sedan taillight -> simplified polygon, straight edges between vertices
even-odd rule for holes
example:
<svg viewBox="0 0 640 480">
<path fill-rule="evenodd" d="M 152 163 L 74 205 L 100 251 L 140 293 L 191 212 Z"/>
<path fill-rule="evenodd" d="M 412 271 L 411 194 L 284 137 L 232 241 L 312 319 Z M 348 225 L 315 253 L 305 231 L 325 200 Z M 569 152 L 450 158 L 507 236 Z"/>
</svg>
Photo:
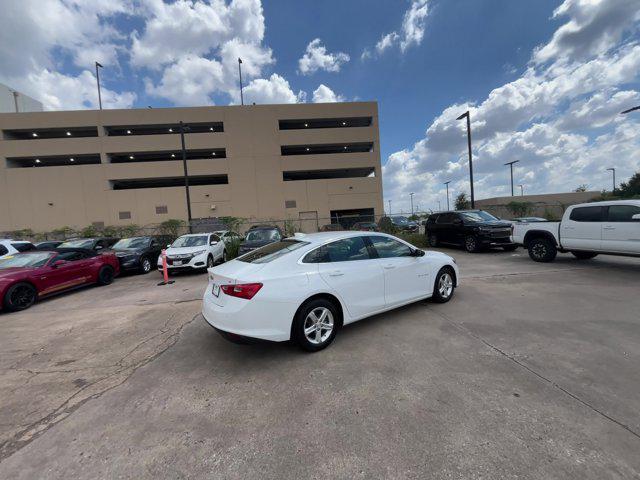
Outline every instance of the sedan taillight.
<svg viewBox="0 0 640 480">
<path fill-rule="evenodd" d="M 222 291 L 227 295 L 245 299 L 249 300 L 253 298 L 262 287 L 264 285 L 261 283 L 249 283 L 247 284 L 225 285 L 221 286 Z"/>
</svg>

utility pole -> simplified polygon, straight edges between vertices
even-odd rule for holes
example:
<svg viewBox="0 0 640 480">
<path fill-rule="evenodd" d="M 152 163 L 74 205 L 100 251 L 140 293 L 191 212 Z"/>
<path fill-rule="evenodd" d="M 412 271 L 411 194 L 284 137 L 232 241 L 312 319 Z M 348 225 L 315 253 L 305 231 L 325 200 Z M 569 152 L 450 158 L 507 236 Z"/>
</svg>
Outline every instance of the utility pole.
<svg viewBox="0 0 640 480">
<path fill-rule="evenodd" d="M 391 201 L 389 198 L 388 203 L 389 207 L 388 208 L 388 214 L 391 215 Z"/>
<path fill-rule="evenodd" d="M 411 213 L 412 217 L 414 213 L 413 203 L 413 199 L 414 193 L 412 192 L 410 193 L 411 207 Z"/>
<path fill-rule="evenodd" d="M 447 211 L 451 210 L 450 209 L 449 198 L 449 191 L 448 186 L 451 181 L 446 181 L 448 182 L 444 182 L 445 187 L 446 186 L 447 204 Z"/>
<path fill-rule="evenodd" d="M 616 187 L 616 169 L 614 168 L 607 168 L 607 171 L 612 171 L 613 177 L 613 188 L 612 192 L 615 193 Z"/>
<path fill-rule="evenodd" d="M 96 61 L 95 64 L 96 76 L 98 92 L 99 108 L 101 111 L 102 109 L 101 96 L 100 84 L 99 73 L 99 68 L 103 68 L 103 67 L 100 63 Z"/>
<path fill-rule="evenodd" d="M 466 117 L 467 129 L 468 151 L 469 164 L 470 184 L 470 192 L 471 208 L 475 210 L 474 191 L 473 173 L 472 154 L 471 131 L 470 116 L 470 111 L 465 112 L 456 119 L 460 120 Z"/>
<path fill-rule="evenodd" d="M 185 139 L 184 135 L 186 131 L 190 130 L 189 127 L 184 125 L 182 121 L 180 121 L 179 124 L 181 140 L 182 155 L 184 175 L 185 190 L 186 196 L 187 209 L 188 223 L 189 233 L 192 233 L 192 217 L 190 199 L 189 181 L 188 174 L 188 168 L 187 163 L 185 143 Z"/>
<path fill-rule="evenodd" d="M 519 160 L 515 160 L 515 161 L 505 163 L 504 166 L 508 165 L 510 166 L 511 186 L 511 195 L 512 197 L 514 196 L 514 192 L 513 173 L 513 166 L 514 164 L 519 162 Z"/>
<path fill-rule="evenodd" d="M 517 186 L 519 186 L 521 190 L 521 196 L 523 196 L 523 185 L 521 184 Z"/>
<path fill-rule="evenodd" d="M 241 105 L 244 105 L 243 98 L 243 87 L 242 83 L 241 66 L 242 62 L 241 58 L 238 58 L 239 79 L 240 87 Z"/>
</svg>

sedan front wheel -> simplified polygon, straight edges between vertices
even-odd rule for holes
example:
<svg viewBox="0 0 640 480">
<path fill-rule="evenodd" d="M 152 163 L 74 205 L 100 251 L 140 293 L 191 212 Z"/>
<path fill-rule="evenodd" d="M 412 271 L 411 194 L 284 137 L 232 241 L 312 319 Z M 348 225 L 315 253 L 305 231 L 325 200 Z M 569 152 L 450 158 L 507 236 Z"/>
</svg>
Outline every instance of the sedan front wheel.
<svg viewBox="0 0 640 480">
<path fill-rule="evenodd" d="M 34 303 L 37 297 L 36 289 L 30 283 L 17 283 L 9 288 L 6 293 L 4 299 L 4 308 L 10 311 L 18 311 L 27 309 Z"/>
<path fill-rule="evenodd" d="M 454 293 L 455 287 L 454 275 L 453 270 L 449 267 L 443 267 L 438 273 L 436 277 L 432 298 L 436 303 L 446 303 L 451 299 Z"/>
</svg>

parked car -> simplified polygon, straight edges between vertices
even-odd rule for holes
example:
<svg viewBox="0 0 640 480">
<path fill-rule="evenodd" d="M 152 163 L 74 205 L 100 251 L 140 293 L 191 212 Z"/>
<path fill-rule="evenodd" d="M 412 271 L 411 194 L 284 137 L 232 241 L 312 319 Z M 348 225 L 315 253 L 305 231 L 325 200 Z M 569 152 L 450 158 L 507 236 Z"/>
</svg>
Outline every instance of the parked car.
<svg viewBox="0 0 640 480">
<path fill-rule="evenodd" d="M 538 262 L 549 262 L 555 259 L 558 252 L 569 252 L 579 259 L 590 259 L 600 254 L 631 256 L 640 256 L 640 200 L 619 200 L 621 201 L 598 202 L 574 205 L 567 208 L 560 222 L 547 222 L 515 224 L 513 234 L 513 241 L 527 249 L 531 259 Z"/>
<path fill-rule="evenodd" d="M 0 309 L 11 311 L 23 310 L 30 307 L 34 302 L 41 298 L 75 288 L 91 284 L 105 285 L 110 284 L 120 271 L 119 263 L 114 253 L 104 253 L 98 254 L 93 250 L 73 248 L 62 248 L 51 251 L 43 251 L 35 250 L 16 254 L 0 261 Z"/>
<path fill-rule="evenodd" d="M 142 273 L 147 273 L 151 271 L 161 252 L 163 246 L 159 239 L 149 236 L 143 236 L 141 237 L 134 237 L 122 239 L 117 242 L 111 247 L 119 261 L 122 270 L 136 270 Z"/>
<path fill-rule="evenodd" d="M 345 230 L 344 229 L 340 224 L 334 223 L 336 224 L 327 224 L 323 225 L 320 229 L 320 232 L 341 231 Z"/>
<path fill-rule="evenodd" d="M 120 239 L 111 237 L 97 237 L 95 238 L 76 238 L 67 240 L 61 243 L 57 248 L 79 248 L 97 251 L 109 249 Z"/>
<path fill-rule="evenodd" d="M 58 247 L 63 243 L 62 241 L 54 240 L 48 240 L 50 241 L 45 241 L 39 242 L 34 244 L 37 250 L 49 250 L 54 249 Z"/>
<path fill-rule="evenodd" d="M 239 233 L 227 230 L 221 230 L 213 232 L 220 237 L 223 242 L 227 245 L 232 242 L 236 241 L 240 242 L 244 238 Z"/>
<path fill-rule="evenodd" d="M 464 210 L 462 211 L 452 211 L 433 214 L 428 217 L 425 232 L 428 237 L 429 245 L 435 247 L 441 244 L 450 244 L 464 247 L 467 251 L 473 253 L 487 248 L 500 247 L 507 251 L 514 251 L 518 246 L 511 241 L 512 223 L 500 220 L 487 212 L 480 210 Z"/>
<path fill-rule="evenodd" d="M 242 255 L 271 243 L 279 241 L 285 237 L 282 231 L 278 226 L 264 225 L 251 227 L 246 234 L 244 239 L 240 245 L 238 255 Z"/>
<path fill-rule="evenodd" d="M 374 222 L 357 222 L 352 226 L 351 230 L 360 231 L 367 231 L 378 232 L 379 230 L 378 225 Z"/>
<path fill-rule="evenodd" d="M 209 269 L 209 283 L 203 298 L 203 315 L 207 322 L 226 338 L 235 341 L 244 341 L 248 338 L 276 341 L 294 340 L 301 348 L 310 351 L 320 350 L 331 343 L 340 327 L 375 314 L 426 298 L 439 302 L 449 302 L 458 284 L 459 270 L 453 258 L 440 252 L 425 252 L 402 240 L 387 234 L 345 231 L 302 234 L 279 240 L 220 266 Z"/>
<path fill-rule="evenodd" d="M 166 250 L 167 268 L 169 273 L 180 271 L 189 271 L 206 269 L 213 266 L 218 262 L 225 262 L 227 254 L 224 243 L 219 236 L 213 233 L 200 233 L 196 234 L 189 234 L 178 237 Z M 157 269 L 162 272 L 162 258 L 160 255 L 157 260 Z"/>
<path fill-rule="evenodd" d="M 415 233 L 418 231 L 419 226 L 417 222 L 410 220 L 405 216 L 388 216 L 392 224 L 395 228 L 402 232 Z"/>
<path fill-rule="evenodd" d="M 16 240 L 8 239 L 0 239 L 0 259 L 17 253 L 26 251 L 35 250 L 36 248 L 31 242 L 25 241 Z"/>
</svg>

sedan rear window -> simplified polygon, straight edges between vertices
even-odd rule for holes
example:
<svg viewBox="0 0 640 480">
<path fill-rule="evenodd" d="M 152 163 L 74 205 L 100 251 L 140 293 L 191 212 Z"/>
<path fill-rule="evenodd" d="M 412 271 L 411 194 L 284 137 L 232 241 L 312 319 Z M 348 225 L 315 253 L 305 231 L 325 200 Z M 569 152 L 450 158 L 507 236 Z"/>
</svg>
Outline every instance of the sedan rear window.
<svg viewBox="0 0 640 480">
<path fill-rule="evenodd" d="M 36 248 L 32 243 L 26 242 L 19 242 L 15 243 L 12 243 L 12 247 L 16 249 L 17 251 L 22 252 L 26 252 L 31 250 L 35 250 Z"/>
<path fill-rule="evenodd" d="M 295 240 L 286 239 L 280 241 L 271 243 L 261 248 L 257 249 L 237 258 L 237 260 L 248 263 L 252 263 L 261 264 L 270 262 L 304 246 L 309 244 L 308 243 Z"/>
</svg>

